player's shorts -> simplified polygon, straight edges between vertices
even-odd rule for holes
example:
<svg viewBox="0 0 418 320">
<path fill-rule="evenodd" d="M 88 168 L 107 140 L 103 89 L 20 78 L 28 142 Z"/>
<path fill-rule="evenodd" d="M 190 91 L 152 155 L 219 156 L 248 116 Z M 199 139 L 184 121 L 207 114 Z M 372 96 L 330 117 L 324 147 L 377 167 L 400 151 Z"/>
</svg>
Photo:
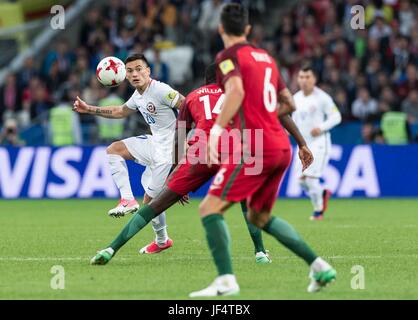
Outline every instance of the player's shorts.
<svg viewBox="0 0 418 320">
<path fill-rule="evenodd" d="M 191 164 L 187 162 L 178 165 L 175 170 L 171 173 L 167 180 L 167 185 L 169 189 L 176 193 L 180 195 L 185 195 L 190 192 L 194 192 L 198 189 L 213 177 L 219 170 L 219 166 L 213 166 L 209 168 L 206 164 Z"/>
<path fill-rule="evenodd" d="M 133 137 L 122 140 L 130 153 L 135 158 L 135 162 L 146 167 L 146 168 L 141 178 L 141 183 L 145 191 L 150 197 L 155 198 L 162 190 L 168 175 L 172 166 L 172 164 L 167 161 L 161 161 L 161 159 L 156 159 L 155 147 L 152 140 L 154 136 L 150 135 L 140 135 L 142 136 Z"/>
<path fill-rule="evenodd" d="M 308 145 L 313 155 L 314 159 L 313 163 L 304 171 L 302 173 L 302 166 L 301 161 L 295 161 L 295 171 L 298 175 L 300 177 L 304 176 L 308 177 L 317 178 L 321 178 L 325 169 L 328 164 L 330 157 L 330 145 L 326 143 L 317 143 Z"/>
<path fill-rule="evenodd" d="M 289 166 L 291 159 L 291 149 L 280 149 L 268 156 L 264 155 L 261 171 L 258 175 L 248 175 L 249 169 L 254 168 L 254 164 L 222 164 L 211 185 L 208 193 L 230 202 L 238 202 L 246 199 L 248 207 L 257 212 L 270 212 L 275 202 L 280 185 L 286 171 Z"/>
</svg>

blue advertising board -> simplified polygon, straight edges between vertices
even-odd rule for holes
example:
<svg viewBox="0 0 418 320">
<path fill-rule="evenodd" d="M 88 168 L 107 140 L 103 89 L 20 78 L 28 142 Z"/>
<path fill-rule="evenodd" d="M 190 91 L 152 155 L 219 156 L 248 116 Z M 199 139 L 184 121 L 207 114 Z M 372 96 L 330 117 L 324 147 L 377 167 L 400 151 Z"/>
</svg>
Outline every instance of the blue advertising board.
<svg viewBox="0 0 418 320">
<path fill-rule="evenodd" d="M 60 148 L 44 147 L 24 147 L 20 148 L 6 147 L 0 147 L 0 198 L 8 199 L 25 198 L 52 198 L 56 199 L 71 198 L 88 198 L 95 197 L 118 198 L 119 194 L 108 168 L 106 158 L 106 148 L 102 146 L 89 147 L 69 146 Z M 331 159 L 324 172 L 323 184 L 332 191 L 335 197 L 366 197 L 370 198 L 385 197 L 418 197 L 418 145 L 397 146 L 375 145 L 333 145 L 331 152 Z M 298 160 L 295 156 L 281 186 L 280 196 L 296 198 L 303 196 L 294 167 L 294 162 Z M 140 177 L 145 168 L 129 160 L 128 165 L 132 187 L 136 196 L 143 196 L 143 190 L 140 184 Z M 208 183 L 191 196 L 201 197 L 205 195 L 208 188 Z"/>
</svg>

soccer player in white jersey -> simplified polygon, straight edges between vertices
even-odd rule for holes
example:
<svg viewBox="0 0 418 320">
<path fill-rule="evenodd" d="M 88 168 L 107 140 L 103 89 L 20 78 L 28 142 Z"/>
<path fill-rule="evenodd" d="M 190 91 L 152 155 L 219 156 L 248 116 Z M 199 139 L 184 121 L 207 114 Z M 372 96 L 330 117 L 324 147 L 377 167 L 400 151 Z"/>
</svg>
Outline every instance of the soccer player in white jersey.
<svg viewBox="0 0 418 320">
<path fill-rule="evenodd" d="M 299 71 L 297 80 L 300 90 L 294 96 L 296 106 L 296 110 L 291 116 L 298 127 L 314 157 L 312 165 L 302 172 L 302 168 L 298 160 L 296 163 L 296 169 L 300 179 L 300 183 L 303 189 L 310 197 L 313 207 L 313 213 L 310 220 L 322 220 L 327 206 L 328 199 L 331 195 L 330 191 L 323 188 L 319 181 L 329 160 L 331 145 L 330 130 L 341 122 L 341 115 L 337 107 L 330 96 L 325 92 L 316 86 L 316 77 L 311 67 L 308 64 Z"/>
<path fill-rule="evenodd" d="M 160 193 L 172 166 L 173 139 L 175 134 L 177 109 L 182 105 L 184 97 L 168 85 L 150 78 L 150 69 L 149 64 L 145 56 L 141 54 L 133 54 L 125 60 L 127 80 L 136 89 L 131 98 L 122 106 L 100 107 L 89 105 L 78 97 L 74 104 L 74 111 L 81 113 L 86 113 L 109 118 L 124 118 L 137 111 L 141 113 L 150 127 L 152 135 L 143 135 L 129 138 L 112 143 L 107 149 L 107 157 L 112 176 L 121 194 L 121 198 L 117 206 L 107 213 L 111 216 L 119 217 L 136 211 L 140 206 L 133 196 L 125 160 L 132 160 L 146 167 L 141 179 L 141 183 L 145 191 L 143 203 L 148 203 Z M 140 253 L 157 253 L 172 246 L 173 242 L 168 236 L 165 213 L 153 219 L 152 224 L 156 237 L 154 241 L 140 250 Z"/>
</svg>

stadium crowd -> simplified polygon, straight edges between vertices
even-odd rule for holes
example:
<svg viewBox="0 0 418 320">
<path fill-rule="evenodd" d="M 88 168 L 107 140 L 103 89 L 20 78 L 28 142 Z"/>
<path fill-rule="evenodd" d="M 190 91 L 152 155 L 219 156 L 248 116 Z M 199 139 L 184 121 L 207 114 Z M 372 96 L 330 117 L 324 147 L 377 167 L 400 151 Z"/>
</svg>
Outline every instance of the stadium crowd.
<svg viewBox="0 0 418 320">
<path fill-rule="evenodd" d="M 418 124 L 418 21 L 418 5 L 410 0 L 371 0 L 367 1 L 349 0 L 326 0 L 308 1 L 293 7 L 277 20 L 263 19 L 263 15 L 268 15 L 267 0 L 241 1 L 250 6 L 250 15 L 253 25 L 251 41 L 258 46 L 264 47 L 276 57 L 281 69 L 282 75 L 293 92 L 297 91 L 297 71 L 302 62 L 310 61 L 316 72 L 319 86 L 332 95 L 346 122 L 362 122 L 360 143 L 385 143 L 381 123 L 384 115 L 395 111 L 404 120 L 409 143 L 416 139 L 410 128 Z M 98 61 L 107 56 L 117 56 L 123 60 L 132 52 L 153 51 L 151 69 L 153 78 L 169 82 L 172 70 L 159 54 L 166 48 L 182 45 L 192 46 L 194 52 L 189 74 L 182 83 L 174 84 L 183 94 L 187 94 L 201 79 L 204 68 L 222 48 L 222 42 L 216 31 L 223 0 L 170 0 L 131 0 L 127 1 L 109 0 L 99 6 L 90 8 L 83 19 L 75 46 L 65 38 L 56 39 L 50 50 L 40 59 L 33 57 L 27 59 L 22 69 L 15 74 L 9 74 L 0 91 L 1 144 L 24 144 L 17 132 L 36 124 L 48 123 L 53 107 L 71 105 L 77 95 L 89 103 L 99 105 L 116 101 L 126 101 L 132 93 L 126 82 L 118 87 L 110 90 L 101 86 L 96 79 L 95 72 Z M 112 132 L 101 133 L 100 125 L 94 117 L 84 116 L 76 120 L 81 122 L 80 128 L 89 128 L 85 137 L 71 142 L 86 143 L 98 143 L 113 139 Z M 127 122 L 118 124 L 119 128 L 114 134 L 136 135 L 139 126 L 145 127 L 138 117 L 131 117 Z M 365 12 L 365 28 L 353 29 L 351 25 L 353 17 L 351 7 L 359 4 L 363 5 Z"/>
</svg>

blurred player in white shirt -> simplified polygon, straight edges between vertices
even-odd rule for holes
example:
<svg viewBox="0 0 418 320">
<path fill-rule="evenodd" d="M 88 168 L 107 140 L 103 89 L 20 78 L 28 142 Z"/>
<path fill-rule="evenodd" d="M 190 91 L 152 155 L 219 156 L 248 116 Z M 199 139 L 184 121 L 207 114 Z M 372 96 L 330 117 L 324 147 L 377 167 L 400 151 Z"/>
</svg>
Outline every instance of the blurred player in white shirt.
<svg viewBox="0 0 418 320">
<path fill-rule="evenodd" d="M 121 194 L 121 198 L 117 206 L 108 212 L 109 216 L 119 217 L 138 211 L 139 205 L 133 196 L 126 164 L 126 160 L 132 160 L 146 167 L 141 179 L 141 183 L 145 191 L 144 204 L 148 203 L 160 193 L 172 166 L 172 153 L 176 125 L 177 111 L 184 100 L 183 96 L 166 84 L 150 78 L 150 68 L 147 60 L 143 54 L 135 54 L 125 59 L 127 78 L 131 85 L 136 89 L 131 98 L 123 106 L 98 107 L 88 105 L 78 97 L 73 110 L 79 113 L 86 113 L 113 119 L 124 118 L 133 113 L 140 112 L 150 127 L 152 135 L 143 135 L 129 138 L 112 143 L 107 149 L 108 164 L 115 182 Z M 139 253 L 158 253 L 172 246 L 173 241 L 168 237 L 165 212 L 151 221 L 156 237 L 154 241 L 141 249 Z"/>
<path fill-rule="evenodd" d="M 328 200 L 331 195 L 330 191 L 323 188 L 320 183 L 320 178 L 322 177 L 324 169 L 328 164 L 331 146 L 330 130 L 341 122 L 341 115 L 337 107 L 331 97 L 321 89 L 316 86 L 316 76 L 310 66 L 305 66 L 298 72 L 298 83 L 300 90 L 294 96 L 296 106 L 296 110 L 291 116 L 298 127 L 314 157 L 313 163 L 303 172 L 299 162 L 296 162 L 296 168 L 297 172 L 300 177 L 300 183 L 303 189 L 310 197 L 313 207 L 312 220 L 321 220 L 327 207 Z"/>
</svg>

